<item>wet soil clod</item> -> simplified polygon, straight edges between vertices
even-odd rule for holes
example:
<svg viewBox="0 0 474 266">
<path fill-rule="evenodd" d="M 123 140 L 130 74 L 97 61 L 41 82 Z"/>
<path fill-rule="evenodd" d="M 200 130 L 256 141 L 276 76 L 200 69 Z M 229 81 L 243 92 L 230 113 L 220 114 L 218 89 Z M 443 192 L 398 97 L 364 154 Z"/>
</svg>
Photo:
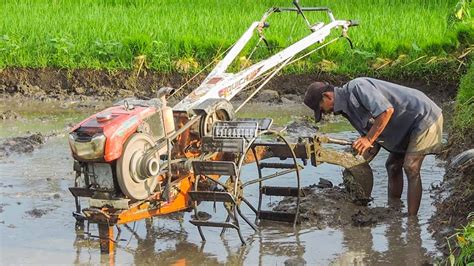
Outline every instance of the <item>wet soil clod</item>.
<svg viewBox="0 0 474 266">
<path fill-rule="evenodd" d="M 0 159 L 7 157 L 13 152 L 20 153 L 30 153 L 34 151 L 34 149 L 45 143 L 45 139 L 46 139 L 44 135 L 40 133 L 35 133 L 24 137 L 16 137 L 10 138 L 4 141 L 0 146 Z"/>
<path fill-rule="evenodd" d="M 18 120 L 22 119 L 21 115 L 11 110 L 8 110 L 0 114 L 0 119 L 3 120 Z"/>
<path fill-rule="evenodd" d="M 35 208 L 33 209 L 25 212 L 25 213 L 35 218 L 39 218 L 51 211 L 50 209 L 41 209 Z"/>
</svg>

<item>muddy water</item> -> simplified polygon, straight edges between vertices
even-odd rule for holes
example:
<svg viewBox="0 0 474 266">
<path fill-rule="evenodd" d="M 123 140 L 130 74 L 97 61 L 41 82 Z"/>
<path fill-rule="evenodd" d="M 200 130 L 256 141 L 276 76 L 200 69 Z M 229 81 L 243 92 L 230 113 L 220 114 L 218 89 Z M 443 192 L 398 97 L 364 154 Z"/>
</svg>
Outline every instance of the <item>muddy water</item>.
<svg viewBox="0 0 474 266">
<path fill-rule="evenodd" d="M 371 227 L 336 226 L 332 228 L 318 225 L 304 224 L 294 228 L 286 224 L 266 223 L 261 224 L 257 233 L 244 223 L 242 231 L 248 245 L 242 247 L 235 231 L 228 230 L 223 238 L 219 237 L 220 230 L 213 228 L 203 228 L 207 241 L 203 246 L 196 228 L 189 223 L 192 213 L 183 213 L 130 224 L 128 228 L 122 226 L 115 261 L 120 264 L 169 264 L 185 262 L 190 265 L 212 264 L 249 265 L 275 265 L 378 264 L 396 263 L 413 265 L 431 261 L 439 254 L 427 229 L 427 221 L 433 211 L 429 190 L 430 185 L 440 181 L 444 172 L 443 164 L 430 155 L 425 161 L 422 171 L 423 197 L 418 221 L 407 220 L 405 206 L 402 213 L 385 222 L 381 222 Z M 30 154 L 12 155 L 0 162 L 0 260 L 4 263 L 24 264 L 29 263 L 46 264 L 57 263 L 68 264 L 77 263 L 83 264 L 108 262 L 110 257 L 100 255 L 97 240 L 75 233 L 74 220 L 70 213 L 74 210 L 74 201 L 66 188 L 73 183 L 72 163 L 65 135 L 47 139 L 47 143 Z M 384 166 L 387 153 L 382 151 L 372 163 L 375 179 L 372 207 L 386 206 L 387 181 Z M 316 168 L 309 165 L 302 172 L 302 186 L 308 186 L 318 182 L 321 177 L 338 184 L 342 182 L 340 166 L 321 165 Z M 210 214 L 213 220 L 226 220 L 219 205 L 215 214 L 213 204 L 202 204 L 199 209 Z M 244 192 L 249 201 L 256 202 L 258 196 L 257 187 L 249 186 Z M 293 175 L 273 181 L 272 185 L 294 186 Z M 282 119 L 290 119 L 297 107 L 279 108 Z M 264 202 L 264 209 L 270 209 L 278 203 L 279 198 L 271 197 Z M 336 137 L 357 138 L 356 134 L 349 131 L 331 133 Z M 252 177 L 256 171 L 251 164 L 242 171 L 244 178 Z M 97 235 L 97 227 L 90 225 L 90 234 Z M 243 212 L 253 220 L 249 208 L 243 208 Z M 263 107 L 255 116 L 267 116 Z M 346 130 L 348 125 L 335 128 Z M 69 117 L 74 121 L 81 118 Z M 300 114 L 306 114 L 303 108 Z M 406 198 L 405 192 L 402 199 Z"/>
</svg>

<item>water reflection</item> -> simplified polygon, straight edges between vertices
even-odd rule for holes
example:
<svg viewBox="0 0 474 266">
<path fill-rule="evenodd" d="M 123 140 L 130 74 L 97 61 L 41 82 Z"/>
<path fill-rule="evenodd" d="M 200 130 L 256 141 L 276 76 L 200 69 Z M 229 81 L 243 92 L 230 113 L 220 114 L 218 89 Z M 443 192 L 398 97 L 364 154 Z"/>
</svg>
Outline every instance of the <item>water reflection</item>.
<svg viewBox="0 0 474 266">
<path fill-rule="evenodd" d="M 256 233 L 258 240 L 259 253 L 258 262 L 259 265 L 266 265 L 265 256 L 276 257 L 286 257 L 285 264 L 296 265 L 303 265 L 307 262 L 303 258 L 306 251 L 305 247 L 301 238 L 303 231 L 298 227 L 294 228 L 288 224 L 274 225 L 270 225 L 270 222 L 264 222 L 259 225 L 261 230 Z"/>
<path fill-rule="evenodd" d="M 153 223 L 153 219 L 145 219 L 145 235 L 143 236 L 136 232 L 134 226 L 121 226 L 122 230 L 127 230 L 131 237 L 136 240 L 136 245 L 132 246 L 128 246 L 130 239 L 119 239 L 117 246 L 117 252 L 112 255 L 106 254 L 101 254 L 100 263 L 112 265 L 116 262 L 119 264 L 123 262 L 117 260 L 115 254 L 124 251 L 132 255 L 133 259 L 133 264 L 138 265 L 211 265 L 216 265 L 220 262 L 211 254 L 203 252 L 203 246 L 199 246 L 187 241 L 188 234 L 184 228 L 180 225 L 180 230 L 170 230 L 165 228 L 159 227 Z M 88 252 L 92 249 L 99 250 L 99 240 L 85 237 L 85 235 L 78 232 L 77 236 L 74 242 L 74 246 L 76 250 L 76 257 L 73 264 L 91 264 L 95 260 L 90 257 L 88 261 L 81 260 L 83 253 Z M 169 245 L 164 249 L 157 247 L 161 243 L 174 243 L 173 245 Z M 122 232 L 121 235 L 129 235 Z"/>
<path fill-rule="evenodd" d="M 423 247 L 422 243 L 420 223 L 416 217 L 405 218 L 401 215 L 396 215 L 386 226 L 385 235 L 387 242 L 387 249 L 384 251 L 376 251 L 374 245 L 372 228 L 368 227 L 359 228 L 355 227 L 349 227 L 341 228 L 344 235 L 344 243 L 348 250 L 340 255 L 333 263 L 337 265 L 385 265 L 389 264 L 410 265 L 418 265 L 429 264 L 431 260 L 427 249 Z"/>
</svg>

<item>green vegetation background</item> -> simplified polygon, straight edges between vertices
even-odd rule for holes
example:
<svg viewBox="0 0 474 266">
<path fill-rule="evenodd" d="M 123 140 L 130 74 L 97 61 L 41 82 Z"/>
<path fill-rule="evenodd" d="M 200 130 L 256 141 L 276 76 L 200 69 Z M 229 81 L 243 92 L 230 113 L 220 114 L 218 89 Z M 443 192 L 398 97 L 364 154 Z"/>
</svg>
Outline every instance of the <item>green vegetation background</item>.
<svg viewBox="0 0 474 266">
<path fill-rule="evenodd" d="M 159 72 L 196 72 L 235 42 L 253 21 L 257 21 L 268 8 L 274 6 L 291 6 L 291 0 L 260 1 L 248 0 L 27 0 L 0 0 L 0 69 L 8 67 L 108 69 L 133 69 L 138 64 Z M 473 105 L 474 81 L 473 66 L 467 67 L 474 52 L 474 21 L 471 16 L 473 5 L 471 0 L 301 0 L 302 6 L 329 6 L 337 19 L 354 19 L 360 21 L 360 26 L 350 29 L 349 34 L 356 49 L 349 49 L 348 43 L 342 40 L 325 48 L 304 61 L 298 62 L 284 71 L 291 72 L 323 71 L 338 74 L 359 74 L 391 76 L 435 74 L 447 79 L 457 79 L 464 69 L 469 69 L 460 86 L 455 126 L 461 133 L 473 128 Z M 257 49 L 252 59 L 242 58 L 232 68 L 237 69 L 291 44 L 309 32 L 301 18 L 292 13 L 278 13 L 269 18 L 270 28 L 266 29 L 265 34 L 273 50 L 262 46 Z M 306 14 L 312 22 L 327 21 L 327 15 L 320 13 Z M 254 37 L 252 45 L 258 40 Z M 249 45 L 247 52 L 254 46 Z"/>
<path fill-rule="evenodd" d="M 291 0 L 264 1 L 244 0 L 236 1 L 228 0 L 19 0 L 0 0 L 0 68 L 11 67 L 41 67 L 115 69 L 131 69 L 136 63 L 136 57 L 143 55 L 148 68 L 162 72 L 181 71 L 193 72 L 209 62 L 218 54 L 234 43 L 253 21 L 259 20 L 264 12 L 271 6 L 291 6 Z M 318 69 L 324 71 L 340 73 L 352 73 L 390 70 L 403 68 L 416 70 L 431 69 L 447 65 L 456 66 L 456 56 L 449 56 L 473 44 L 474 35 L 472 18 L 466 23 L 454 23 L 460 5 L 465 5 L 466 0 L 327 0 L 316 1 L 304 0 L 300 3 L 305 6 L 329 6 L 337 19 L 358 19 L 361 25 L 349 31 L 356 48 L 352 51 L 346 41 L 341 41 L 286 70 L 292 72 L 302 72 Z M 294 14 L 282 13 L 273 15 L 269 21 L 271 26 L 265 33 L 271 46 L 276 48 L 288 45 L 309 32 L 302 19 Z M 307 14 L 312 21 L 327 21 L 327 17 L 322 14 Z M 256 59 L 266 57 L 270 51 L 262 46 L 255 54 Z M 460 12 L 470 13 L 471 8 Z"/>
</svg>

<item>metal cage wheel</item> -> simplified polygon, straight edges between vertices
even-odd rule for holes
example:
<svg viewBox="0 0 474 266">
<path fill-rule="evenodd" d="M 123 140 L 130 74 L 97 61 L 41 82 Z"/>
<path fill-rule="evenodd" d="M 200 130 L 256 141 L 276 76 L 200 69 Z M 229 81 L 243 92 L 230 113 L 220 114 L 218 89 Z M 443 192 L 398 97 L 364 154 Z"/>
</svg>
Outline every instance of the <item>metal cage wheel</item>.
<svg viewBox="0 0 474 266">
<path fill-rule="evenodd" d="M 300 195 L 299 191 L 301 190 L 300 174 L 300 170 L 297 162 L 297 158 L 288 141 L 278 132 L 270 130 L 262 131 L 254 138 L 249 141 L 246 149 L 239 160 L 238 168 L 239 170 L 239 178 L 242 184 L 242 196 L 241 200 L 256 214 L 255 222 L 257 223 L 261 211 L 262 203 L 262 194 L 263 182 L 275 178 L 289 174 L 293 172 L 295 173 L 296 182 L 298 193 L 296 206 L 295 219 L 292 224 L 296 225 L 299 212 Z M 254 145 L 255 141 L 265 135 L 269 135 L 274 136 L 283 143 L 289 150 L 291 155 L 290 159 L 291 159 L 294 167 L 290 169 L 285 170 L 264 176 L 261 170 L 262 162 L 258 159 L 258 155 Z M 258 178 L 247 180 L 243 180 L 241 176 L 241 170 L 249 153 L 250 151 L 254 159 L 258 174 Z M 245 188 L 258 183 L 259 194 L 258 205 L 257 207 L 253 206 L 251 202 L 246 199 L 245 194 Z"/>
</svg>

